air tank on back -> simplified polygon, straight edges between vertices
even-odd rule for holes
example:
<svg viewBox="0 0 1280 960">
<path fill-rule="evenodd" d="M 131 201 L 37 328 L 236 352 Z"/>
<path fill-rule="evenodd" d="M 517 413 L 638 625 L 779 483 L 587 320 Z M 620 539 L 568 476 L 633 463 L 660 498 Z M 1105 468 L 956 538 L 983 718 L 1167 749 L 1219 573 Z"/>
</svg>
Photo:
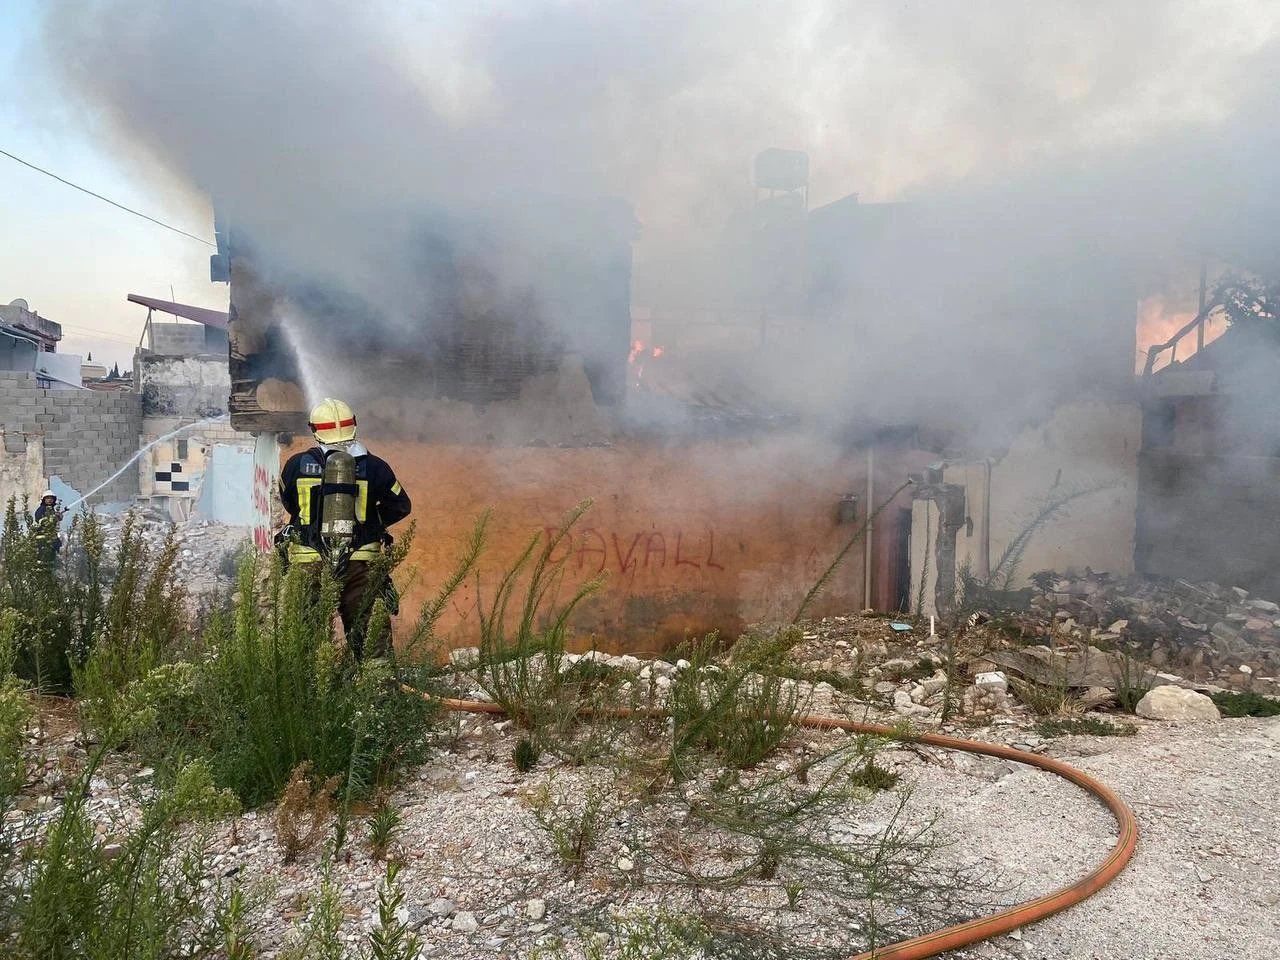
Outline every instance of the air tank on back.
<svg viewBox="0 0 1280 960">
<path fill-rule="evenodd" d="M 323 474 L 323 496 L 320 531 L 322 544 L 329 555 L 341 556 L 350 551 L 355 532 L 357 485 L 355 460 L 348 452 L 335 450 L 328 453 Z"/>
</svg>

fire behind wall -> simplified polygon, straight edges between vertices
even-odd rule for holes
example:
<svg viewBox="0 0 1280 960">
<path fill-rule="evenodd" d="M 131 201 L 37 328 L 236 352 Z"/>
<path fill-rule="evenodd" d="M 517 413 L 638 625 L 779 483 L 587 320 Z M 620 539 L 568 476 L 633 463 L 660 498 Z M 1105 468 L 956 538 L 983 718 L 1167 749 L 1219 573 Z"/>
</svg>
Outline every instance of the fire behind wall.
<svg viewBox="0 0 1280 960">
<path fill-rule="evenodd" d="M 565 589 L 603 572 L 608 580 L 574 618 L 577 642 L 636 651 L 661 651 L 689 634 L 715 630 L 730 637 L 755 620 L 788 618 L 839 548 L 850 538 L 867 510 L 866 450 L 752 411 L 746 418 L 726 412 L 637 423 L 624 402 L 630 349 L 629 234 L 588 262 L 560 263 L 527 298 L 495 287 L 456 259 L 442 297 L 439 288 L 409 327 L 388 321 L 385 305 L 370 306 L 275 271 L 240 246 L 230 249 L 232 422 L 237 429 L 293 435 L 286 453 L 306 445 L 305 412 L 308 401 L 325 394 L 342 396 L 356 407 L 362 441 L 390 462 L 413 498 L 418 533 L 406 567 L 416 574 L 403 603 L 406 623 L 452 570 L 477 514 L 491 505 L 496 517 L 478 581 L 466 584 L 441 623 L 455 645 L 475 642 L 478 632 L 477 606 L 534 534 L 553 529 L 579 501 L 594 502 L 563 549 Z M 905 528 L 886 522 L 910 505 L 905 499 L 888 510 L 874 545 L 873 604 L 894 607 Z M 858 610 L 867 605 L 864 550 L 854 549 L 812 613 Z M 877 452 L 877 501 L 931 456 L 893 448 Z M 548 295 L 572 290 L 581 292 L 580 302 Z M 839 506 L 851 496 L 859 499 L 853 514 Z"/>
</svg>

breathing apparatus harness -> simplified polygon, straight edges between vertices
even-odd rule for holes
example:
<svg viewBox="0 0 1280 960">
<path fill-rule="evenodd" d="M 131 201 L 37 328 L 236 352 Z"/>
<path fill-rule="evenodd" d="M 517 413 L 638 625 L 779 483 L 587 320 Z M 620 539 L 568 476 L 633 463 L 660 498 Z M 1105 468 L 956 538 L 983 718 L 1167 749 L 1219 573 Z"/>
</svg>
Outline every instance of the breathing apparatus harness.
<svg viewBox="0 0 1280 960">
<path fill-rule="evenodd" d="M 276 535 L 275 542 L 287 561 L 288 543 L 295 542 L 317 551 L 331 566 L 338 577 L 343 576 L 353 550 L 357 523 L 356 506 L 359 493 L 355 458 L 346 450 L 317 448 L 306 452 L 310 461 L 304 465 L 304 473 L 320 474 L 321 481 L 312 497 L 312 505 L 308 524 L 297 527 L 289 524 Z"/>
</svg>

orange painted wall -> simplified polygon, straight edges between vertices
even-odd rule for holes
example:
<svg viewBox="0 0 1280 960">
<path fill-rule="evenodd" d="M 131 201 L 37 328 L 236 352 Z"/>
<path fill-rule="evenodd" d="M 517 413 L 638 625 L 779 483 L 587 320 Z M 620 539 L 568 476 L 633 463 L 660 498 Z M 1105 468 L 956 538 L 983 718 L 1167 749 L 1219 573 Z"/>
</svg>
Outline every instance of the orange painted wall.
<svg viewBox="0 0 1280 960">
<path fill-rule="evenodd" d="M 589 498 L 594 504 L 562 551 L 566 589 L 604 571 L 608 581 L 575 617 L 576 644 L 634 653 L 658 652 L 689 634 L 717 630 L 732 637 L 748 622 L 790 618 L 801 598 L 858 525 L 837 523 L 837 505 L 843 494 L 859 495 L 859 523 L 865 506 L 865 454 L 813 439 L 775 436 L 674 442 L 632 436 L 597 447 L 489 447 L 380 441 L 377 436 L 361 436 L 370 450 L 389 461 L 413 500 L 418 533 L 408 563 L 417 571 L 403 598 L 405 625 L 454 565 L 476 516 L 487 505 L 495 510 L 479 578 L 480 601 L 488 604 L 501 569 L 512 562 L 533 534 L 555 526 L 576 503 Z M 863 548 L 855 546 L 814 612 L 855 612 L 863 608 Z M 455 647 L 477 641 L 477 586 L 473 581 L 460 591 L 440 626 Z M 888 494 L 920 455 L 880 453 L 876 482 L 880 497 Z"/>
</svg>

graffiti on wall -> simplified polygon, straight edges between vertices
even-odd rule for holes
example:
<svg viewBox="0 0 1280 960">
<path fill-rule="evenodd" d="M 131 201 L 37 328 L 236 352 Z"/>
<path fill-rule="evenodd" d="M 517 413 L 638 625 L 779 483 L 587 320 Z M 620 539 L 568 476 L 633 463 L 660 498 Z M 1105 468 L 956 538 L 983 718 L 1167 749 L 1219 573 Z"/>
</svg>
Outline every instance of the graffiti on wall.
<svg viewBox="0 0 1280 960">
<path fill-rule="evenodd" d="M 274 435 L 264 433 L 256 436 L 254 453 L 252 497 L 253 517 L 252 529 L 255 547 L 262 552 L 269 552 L 273 547 L 273 541 L 271 500 L 273 480 L 279 460 L 279 448 Z"/>
<path fill-rule="evenodd" d="M 715 574 L 726 570 L 716 552 L 715 531 L 710 529 L 701 535 L 688 535 L 683 531 L 664 531 L 655 530 L 623 533 L 586 528 L 572 541 L 565 539 L 550 560 L 554 562 L 564 561 L 568 567 L 593 575 L 609 570 L 623 575 L 634 574 L 642 570 L 699 570 Z M 549 526 L 544 528 L 547 538 L 555 536 L 557 528 Z"/>
</svg>

